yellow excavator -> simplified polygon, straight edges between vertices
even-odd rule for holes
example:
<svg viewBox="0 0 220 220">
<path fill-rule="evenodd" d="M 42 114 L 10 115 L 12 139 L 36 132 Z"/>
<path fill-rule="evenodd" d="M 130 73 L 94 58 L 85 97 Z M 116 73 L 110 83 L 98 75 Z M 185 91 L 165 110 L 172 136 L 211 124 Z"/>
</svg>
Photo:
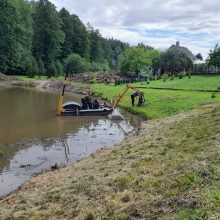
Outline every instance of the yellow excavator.
<svg viewBox="0 0 220 220">
<path fill-rule="evenodd" d="M 139 106 L 143 104 L 145 101 L 144 97 L 144 93 L 142 92 L 138 89 L 130 84 L 127 84 L 126 86 L 120 93 L 116 99 L 113 105 L 114 109 L 117 107 L 122 98 L 126 93 L 129 89 L 131 89 L 135 91 L 135 93 L 131 95 L 132 100 L 132 104 L 134 107 L 134 98 L 138 96 L 140 97 L 139 100 L 138 106 L 139 104 Z"/>
<path fill-rule="evenodd" d="M 63 86 L 62 92 L 60 95 L 57 110 L 57 115 L 71 115 L 75 116 L 82 115 L 107 115 L 113 112 L 117 107 L 122 98 L 129 89 L 131 89 L 135 91 L 136 92 L 131 95 L 132 103 L 133 107 L 134 105 L 134 99 L 135 97 L 139 97 L 138 107 L 139 106 L 141 106 L 144 102 L 144 93 L 130 84 L 127 84 L 125 88 L 123 89 L 115 100 L 113 104 L 113 106 L 111 106 L 104 104 L 99 104 L 99 108 L 95 109 L 83 109 L 81 105 L 79 103 L 73 102 L 68 102 L 63 104 L 63 102 L 65 90 L 66 85 L 68 85 L 67 80 L 67 76 L 65 76 L 65 80 Z"/>
</svg>

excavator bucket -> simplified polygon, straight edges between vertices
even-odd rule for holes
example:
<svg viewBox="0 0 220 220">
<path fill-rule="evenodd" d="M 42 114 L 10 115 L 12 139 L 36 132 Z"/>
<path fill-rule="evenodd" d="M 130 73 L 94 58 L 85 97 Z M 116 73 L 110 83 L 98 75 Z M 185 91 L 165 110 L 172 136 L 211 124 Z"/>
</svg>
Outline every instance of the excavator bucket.
<svg viewBox="0 0 220 220">
<path fill-rule="evenodd" d="M 125 88 L 123 88 L 123 89 L 115 100 L 113 105 L 113 109 L 114 109 L 112 113 L 111 115 L 110 113 L 109 117 L 108 115 L 109 119 L 114 120 L 120 120 L 124 119 L 120 112 L 116 109 L 119 103 L 128 90 L 130 89 L 134 90 L 137 94 L 141 94 L 141 91 L 130 84 L 127 84 Z"/>
<path fill-rule="evenodd" d="M 108 115 L 108 118 L 111 120 L 123 120 L 124 118 L 118 110 L 119 109 L 114 109 L 112 113 Z"/>
</svg>

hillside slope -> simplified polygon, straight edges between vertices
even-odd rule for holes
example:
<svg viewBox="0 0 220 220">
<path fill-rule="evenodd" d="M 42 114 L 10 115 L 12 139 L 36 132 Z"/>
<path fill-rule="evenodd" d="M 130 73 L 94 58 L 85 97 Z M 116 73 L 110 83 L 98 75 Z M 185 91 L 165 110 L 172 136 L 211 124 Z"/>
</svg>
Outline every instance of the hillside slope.
<svg viewBox="0 0 220 220">
<path fill-rule="evenodd" d="M 33 178 L 18 191 L 9 198 L 0 203 L 0 219 L 108 219 L 215 219 L 219 218 L 220 199 L 220 104 L 213 104 L 204 106 L 192 111 L 161 120 L 154 120 L 144 123 L 138 134 L 129 137 L 124 142 L 109 149 L 104 149 L 84 160 L 56 171 L 42 174 Z"/>
</svg>

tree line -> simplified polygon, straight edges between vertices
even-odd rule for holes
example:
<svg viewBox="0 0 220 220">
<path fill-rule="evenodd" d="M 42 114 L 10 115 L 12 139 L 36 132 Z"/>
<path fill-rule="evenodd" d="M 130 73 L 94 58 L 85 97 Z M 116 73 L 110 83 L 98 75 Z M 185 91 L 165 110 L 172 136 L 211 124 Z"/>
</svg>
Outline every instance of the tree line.
<svg viewBox="0 0 220 220">
<path fill-rule="evenodd" d="M 130 47 L 128 43 L 124 43 L 119 40 L 103 38 L 99 31 L 91 26 L 90 24 L 84 25 L 77 15 L 71 14 L 63 7 L 59 12 L 56 8 L 49 0 L 30 1 L 26 0 L 0 0 L 0 72 L 15 75 L 19 74 L 26 75 L 31 77 L 37 75 L 45 75 L 49 77 L 62 75 L 65 72 L 69 74 L 75 74 L 87 71 L 103 71 L 112 69 L 119 70 L 123 72 L 128 71 L 139 73 L 143 71 L 148 67 L 152 67 L 154 72 L 160 69 L 161 73 L 175 74 L 184 71 L 192 71 L 193 67 L 193 62 L 187 55 L 180 51 L 169 49 L 165 51 L 159 51 L 150 46 L 141 43 L 134 47 Z M 218 45 L 211 51 L 207 60 L 207 66 L 220 67 L 220 49 Z M 197 58 L 202 59 L 201 54 L 197 54 Z"/>
<path fill-rule="evenodd" d="M 220 48 L 217 43 L 214 50 L 210 50 L 209 56 L 203 64 L 194 64 L 194 60 L 188 56 L 188 54 L 181 50 L 177 48 L 170 48 L 166 50 L 162 51 L 156 50 L 153 47 L 142 44 L 138 44 L 138 46 L 130 47 L 124 52 L 119 62 L 119 67 L 120 71 L 124 72 L 129 71 L 139 73 L 143 72 L 148 73 L 159 75 L 163 75 L 164 74 L 173 76 L 181 74 L 188 74 L 190 75 L 194 73 L 197 74 L 215 74 L 219 73 L 220 65 Z M 203 60 L 203 56 L 199 53 L 194 57 L 199 60 Z"/>
<path fill-rule="evenodd" d="M 62 75 L 64 71 L 71 74 L 89 70 L 93 71 L 113 69 L 117 68 L 120 58 L 123 53 L 129 46 L 128 44 L 114 39 L 106 39 L 101 36 L 99 30 L 95 29 L 89 24 L 85 26 L 76 14 L 70 14 L 64 7 L 58 12 L 56 8 L 49 0 L 30 1 L 26 0 L 0 0 L 0 72 L 8 74 L 24 74 L 31 77 L 37 75 L 47 75 L 48 77 Z"/>
<path fill-rule="evenodd" d="M 137 46 L 128 48 L 124 53 L 122 58 L 121 58 L 119 63 L 119 67 L 122 72 L 129 71 L 139 73 L 144 72 L 148 72 L 161 75 L 161 74 L 166 73 L 170 75 L 175 75 L 181 72 L 186 71 L 191 71 L 193 66 L 193 62 L 184 52 L 174 49 L 169 49 L 165 51 L 160 51 L 155 49 L 148 46 L 144 46 L 142 43 Z"/>
</svg>

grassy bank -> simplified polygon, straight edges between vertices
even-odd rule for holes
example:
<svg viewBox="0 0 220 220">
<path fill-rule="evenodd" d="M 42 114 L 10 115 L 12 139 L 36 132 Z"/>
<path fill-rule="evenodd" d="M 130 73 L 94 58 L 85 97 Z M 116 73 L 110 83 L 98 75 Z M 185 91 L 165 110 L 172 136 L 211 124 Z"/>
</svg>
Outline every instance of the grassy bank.
<svg viewBox="0 0 220 220">
<path fill-rule="evenodd" d="M 136 136 L 130 137 L 121 144 L 109 149 L 101 150 L 94 155 L 84 160 L 57 171 L 43 174 L 34 178 L 26 184 L 13 196 L 0 204 L 0 219 L 71 219 L 178 219 L 182 220 L 199 219 L 218 219 L 220 206 L 220 154 L 219 150 L 220 134 L 220 105 L 204 106 L 187 113 L 182 113 L 177 116 L 161 120 L 153 120 L 145 124 Z"/>
<path fill-rule="evenodd" d="M 131 101 L 130 96 L 133 91 L 131 90 L 126 93 L 119 105 L 121 107 L 129 110 L 132 112 L 137 113 L 147 118 L 161 118 L 172 115 L 180 113 L 180 112 L 189 110 L 204 104 L 211 103 L 220 102 L 220 93 L 215 94 L 206 92 L 177 91 L 145 89 L 140 89 L 145 93 L 146 103 L 141 107 L 131 107 Z M 220 76 L 214 76 L 210 77 L 202 76 L 194 76 L 190 79 L 186 78 L 182 79 L 176 78 L 173 80 L 168 79 L 165 83 L 163 80 L 151 81 L 149 85 L 145 82 L 141 83 L 135 83 L 132 85 L 136 86 L 168 88 L 193 89 L 211 89 L 216 90 L 220 83 Z M 94 92 L 106 98 L 114 100 L 120 92 L 124 87 L 125 85 L 116 86 L 112 85 L 96 84 L 92 84 L 91 88 Z"/>
<path fill-rule="evenodd" d="M 220 76 L 218 75 L 209 76 L 211 75 L 207 76 L 193 76 L 189 79 L 188 77 L 184 77 L 183 79 L 179 79 L 177 76 L 174 80 L 169 79 L 171 78 L 166 79 L 166 81 L 162 80 L 151 81 L 150 84 L 148 84 L 144 83 L 147 87 L 148 86 L 163 88 L 170 88 L 187 89 L 191 89 L 212 90 L 216 90 L 219 86 L 220 88 Z M 143 83 L 138 83 L 135 85 L 139 85 L 143 84 Z"/>
</svg>

